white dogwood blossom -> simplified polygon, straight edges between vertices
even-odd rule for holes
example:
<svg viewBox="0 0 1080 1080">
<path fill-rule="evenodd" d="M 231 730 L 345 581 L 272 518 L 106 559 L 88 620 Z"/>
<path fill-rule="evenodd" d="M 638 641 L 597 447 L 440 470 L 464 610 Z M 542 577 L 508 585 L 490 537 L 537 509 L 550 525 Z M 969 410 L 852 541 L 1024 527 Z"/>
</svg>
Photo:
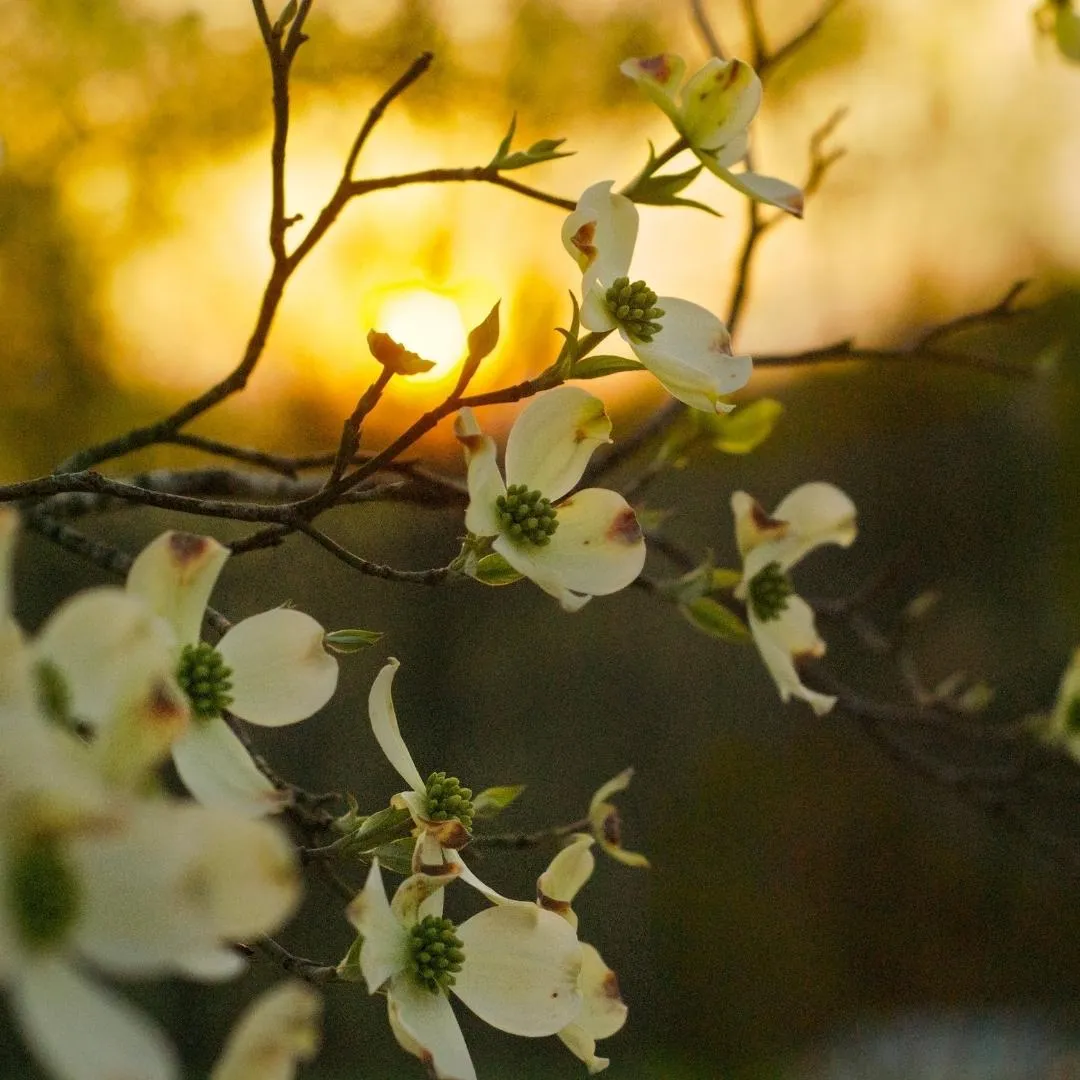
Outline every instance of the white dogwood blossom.
<svg viewBox="0 0 1080 1080">
<path fill-rule="evenodd" d="M 731 497 L 737 544 L 743 559 L 743 575 L 735 596 L 746 601 L 749 626 L 758 649 L 785 703 L 793 696 L 806 701 L 819 716 L 831 711 L 837 699 L 810 689 L 801 682 L 795 663 L 800 657 L 822 657 L 826 647 L 816 630 L 812 608 L 794 592 L 787 572 L 809 551 L 827 543 L 848 547 L 857 536 L 855 506 L 844 492 L 829 483 L 815 482 L 800 486 L 783 499 L 770 516 L 749 494 L 738 490 Z"/>
<path fill-rule="evenodd" d="M 515 570 L 559 600 L 565 610 L 577 610 L 594 596 L 611 594 L 629 585 L 639 575 L 645 560 L 645 543 L 634 511 L 620 494 L 606 489 L 588 488 L 567 495 L 580 479 L 595 447 L 610 441 L 611 424 L 601 400 L 578 387 L 562 386 L 535 397 L 518 416 L 507 439 L 504 480 L 498 468 L 495 442 L 481 430 L 470 408 L 460 410 L 454 432 L 465 449 L 469 500 L 465 526 L 476 537 L 493 538 L 492 547 Z"/>
<path fill-rule="evenodd" d="M 633 774 L 633 768 L 627 768 L 600 787 L 592 796 L 589 809 L 589 826 L 595 840 L 608 855 L 628 866 L 642 868 L 649 867 L 646 855 L 623 848 L 621 840 L 621 820 L 616 806 L 606 800 L 629 787 Z"/>
<path fill-rule="evenodd" d="M 172 628 L 177 676 L 191 702 L 193 722 L 188 733 L 173 744 L 173 760 L 186 786 L 200 801 L 255 816 L 281 809 L 284 797 L 256 767 L 246 749 L 221 716 L 225 708 L 247 722 L 269 727 L 293 724 L 308 717 L 328 702 L 336 687 L 339 665 L 323 646 L 324 630 L 311 616 L 288 608 L 278 608 L 246 618 L 227 631 L 215 648 L 199 641 L 201 626 L 210 593 L 230 552 L 213 538 L 169 531 L 154 540 L 136 558 L 127 577 L 127 591 L 144 599 Z"/>
<path fill-rule="evenodd" d="M 551 1036 L 570 1024 L 583 1008 L 579 984 L 583 953 L 573 928 L 566 921 L 534 904 L 508 904 L 487 908 L 458 925 L 441 916 L 443 888 L 457 876 L 455 870 L 440 876 L 417 874 L 400 883 L 391 904 L 387 899 L 377 859 L 363 889 L 348 907 L 347 916 L 363 938 L 358 961 L 370 993 L 386 990 L 390 1026 L 402 1047 L 422 1060 L 436 1080 L 477 1080 L 464 1038 L 447 996 L 450 990 L 487 1024 L 512 1034 L 531 1037 Z"/>
<path fill-rule="evenodd" d="M 760 108 L 763 85 L 754 70 L 741 60 L 712 58 L 679 89 L 686 66 L 682 58 L 672 53 L 652 57 L 627 59 L 619 67 L 668 117 L 699 160 L 719 178 L 750 198 L 776 206 L 798 217 L 803 215 L 803 192 L 785 181 L 746 170 L 735 172 L 731 169 L 746 156 L 748 145 L 748 128 Z"/>
<path fill-rule="evenodd" d="M 607 181 L 589 186 L 563 224 L 562 243 L 583 272 L 581 322 L 593 332 L 617 329 L 641 362 L 675 398 L 703 411 L 725 412 L 734 407 L 721 399 L 743 387 L 751 376 L 751 357 L 732 355 L 730 335 L 721 320 L 705 308 L 685 300 L 657 295 L 642 281 L 631 281 L 629 275 L 638 229 L 638 212 L 632 200 L 611 190 L 613 182 Z"/>
<path fill-rule="evenodd" d="M 393 679 L 400 665 L 397 659 L 391 657 L 377 676 L 369 693 L 369 717 L 373 733 L 386 758 L 411 789 L 392 796 L 391 804 L 400 809 L 407 809 L 416 827 L 417 842 L 413 859 L 413 869 L 417 872 L 444 872 L 448 862 L 456 862 L 450 853 L 465 845 L 471 836 L 472 814 L 471 789 L 463 787 L 456 777 L 447 777 L 444 772 L 434 772 L 424 781 L 401 735 L 392 695 Z"/>
</svg>

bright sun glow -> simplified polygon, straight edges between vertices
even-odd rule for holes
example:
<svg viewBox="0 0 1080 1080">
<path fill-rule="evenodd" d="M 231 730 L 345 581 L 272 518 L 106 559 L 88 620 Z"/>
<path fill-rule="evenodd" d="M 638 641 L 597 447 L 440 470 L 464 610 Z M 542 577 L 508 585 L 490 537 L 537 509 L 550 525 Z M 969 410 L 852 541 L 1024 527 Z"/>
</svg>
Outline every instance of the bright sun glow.
<svg viewBox="0 0 1080 1080">
<path fill-rule="evenodd" d="M 430 382 L 445 378 L 463 359 L 466 348 L 466 331 L 458 306 L 447 297 L 421 288 L 391 295 L 381 306 L 376 321 L 376 328 L 383 331 L 410 350 L 433 362 L 435 366 L 429 372 L 408 377 L 415 382 Z"/>
</svg>

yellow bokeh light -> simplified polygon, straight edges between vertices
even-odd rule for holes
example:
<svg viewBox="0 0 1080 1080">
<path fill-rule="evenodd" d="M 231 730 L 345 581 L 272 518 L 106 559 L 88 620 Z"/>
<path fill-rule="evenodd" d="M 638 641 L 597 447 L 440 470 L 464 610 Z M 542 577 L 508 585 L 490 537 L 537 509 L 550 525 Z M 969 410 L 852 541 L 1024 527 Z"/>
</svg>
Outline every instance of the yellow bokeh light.
<svg viewBox="0 0 1080 1080">
<path fill-rule="evenodd" d="M 376 328 L 385 332 L 408 349 L 433 362 L 435 366 L 428 371 L 408 378 L 416 382 L 434 382 L 446 378 L 463 360 L 466 348 L 466 329 L 458 306 L 449 298 L 426 289 L 413 288 L 392 294 L 381 304 L 376 321 Z"/>
</svg>

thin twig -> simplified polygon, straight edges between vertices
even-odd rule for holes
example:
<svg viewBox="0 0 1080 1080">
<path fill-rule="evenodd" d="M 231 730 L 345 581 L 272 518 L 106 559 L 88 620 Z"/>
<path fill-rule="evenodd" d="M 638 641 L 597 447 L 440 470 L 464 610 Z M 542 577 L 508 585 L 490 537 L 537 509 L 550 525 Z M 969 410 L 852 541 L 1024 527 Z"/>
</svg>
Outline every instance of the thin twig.
<svg viewBox="0 0 1080 1080">
<path fill-rule="evenodd" d="M 257 939 L 255 945 L 287 973 L 315 985 L 323 985 L 337 981 L 339 977 L 336 966 L 319 964 L 291 953 L 273 939 L 268 937 Z"/>
<path fill-rule="evenodd" d="M 453 571 L 447 566 L 418 571 L 406 571 L 369 561 L 349 551 L 321 531 L 306 522 L 298 521 L 293 528 L 307 536 L 330 553 L 341 562 L 367 575 L 385 580 L 404 582 L 414 584 L 437 585 L 446 580 Z"/>
</svg>

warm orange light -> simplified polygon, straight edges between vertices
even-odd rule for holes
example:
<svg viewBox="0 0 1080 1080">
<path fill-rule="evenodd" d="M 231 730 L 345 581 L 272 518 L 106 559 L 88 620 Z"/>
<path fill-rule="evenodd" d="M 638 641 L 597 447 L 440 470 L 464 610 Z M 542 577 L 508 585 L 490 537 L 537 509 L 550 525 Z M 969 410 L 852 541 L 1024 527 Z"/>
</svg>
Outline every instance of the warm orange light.
<svg viewBox="0 0 1080 1080">
<path fill-rule="evenodd" d="M 435 366 L 422 374 L 406 377 L 412 382 L 435 382 L 446 378 L 463 360 L 466 348 L 466 331 L 459 308 L 447 297 L 425 289 L 414 288 L 390 295 L 381 305 L 375 325 L 408 349 L 433 362 Z"/>
</svg>

